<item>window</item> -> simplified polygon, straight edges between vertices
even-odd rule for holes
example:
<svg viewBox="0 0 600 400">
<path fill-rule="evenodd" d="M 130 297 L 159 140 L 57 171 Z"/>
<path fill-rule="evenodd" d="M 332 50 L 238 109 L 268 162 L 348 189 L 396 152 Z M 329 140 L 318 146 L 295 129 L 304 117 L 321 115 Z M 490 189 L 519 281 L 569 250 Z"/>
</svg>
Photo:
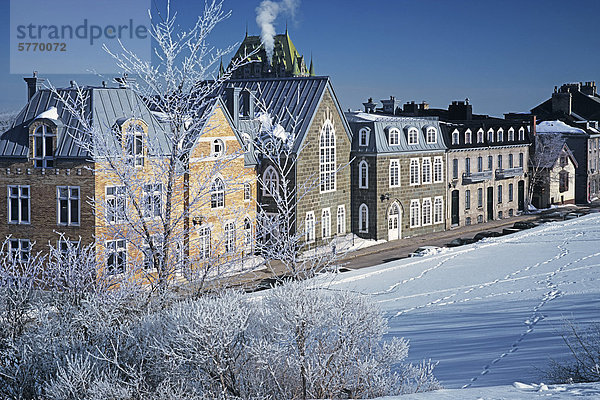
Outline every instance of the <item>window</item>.
<svg viewBox="0 0 600 400">
<path fill-rule="evenodd" d="M 327 208 L 322 210 L 322 216 L 321 220 L 322 230 L 322 236 L 323 238 L 327 238 L 331 237 L 331 219 L 330 210 L 331 209 Z"/>
<path fill-rule="evenodd" d="M 18 185 L 8 185 L 8 222 L 15 224 L 30 224 L 30 186 Z"/>
<path fill-rule="evenodd" d="M 471 225 L 472 221 L 471 217 L 466 217 L 465 220 L 465 225 Z"/>
<path fill-rule="evenodd" d="M 456 128 L 452 133 L 452 144 L 454 145 L 458 145 L 459 143 L 459 132 Z"/>
<path fill-rule="evenodd" d="M 337 209 L 337 234 L 340 235 L 344 235 L 346 234 L 346 230 L 345 209 L 345 205 L 339 205 Z"/>
<path fill-rule="evenodd" d="M 559 192 L 565 192 L 569 190 L 569 173 L 566 171 L 560 171 L 559 174 Z"/>
<path fill-rule="evenodd" d="M 468 177 L 470 174 L 470 157 L 466 157 L 465 160 L 465 172 Z"/>
<path fill-rule="evenodd" d="M 412 127 L 408 129 L 408 144 L 410 145 L 414 145 L 418 144 L 418 131 L 416 128 Z"/>
<path fill-rule="evenodd" d="M 359 132 L 359 146 L 366 146 L 368 145 L 369 133 L 369 129 L 367 128 L 362 128 Z"/>
<path fill-rule="evenodd" d="M 224 207 L 225 191 L 225 186 L 223 180 L 220 178 L 216 178 L 212 183 L 210 189 L 211 204 L 211 208 L 220 208 Z"/>
<path fill-rule="evenodd" d="M 430 180 L 432 179 L 431 172 L 431 158 L 423 158 L 422 165 L 422 183 L 425 184 L 429 184 L 433 181 Z"/>
<path fill-rule="evenodd" d="M 59 240 L 57 244 L 57 248 L 58 252 L 56 255 L 58 256 L 60 260 L 66 261 L 73 260 L 73 258 L 78 256 L 81 254 L 80 243 L 79 241 Z"/>
<path fill-rule="evenodd" d="M 417 199 L 413 199 L 415 200 L 411 200 L 409 212 L 410 216 L 410 226 L 412 227 L 416 227 L 420 226 L 420 201 Z"/>
<path fill-rule="evenodd" d="M 497 132 L 497 142 L 503 142 L 503 129 L 501 128 L 499 128 Z"/>
<path fill-rule="evenodd" d="M 315 241 L 315 219 L 314 212 L 311 211 L 306 214 L 305 221 L 305 227 L 306 241 L 307 243 L 311 243 Z"/>
<path fill-rule="evenodd" d="M 425 198 L 424 200 L 423 198 L 422 209 L 422 224 L 423 226 L 432 224 L 432 208 L 431 199 L 429 198 Z"/>
<path fill-rule="evenodd" d="M 419 175 L 420 177 L 419 168 L 419 160 L 416 158 L 412 158 L 410 161 L 410 184 L 413 185 L 418 185 L 419 183 Z"/>
<path fill-rule="evenodd" d="M 144 218 L 160 218 L 162 211 L 162 184 L 158 183 L 153 184 L 145 184 L 143 187 L 143 212 Z"/>
<path fill-rule="evenodd" d="M 508 211 L 508 215 L 509 217 L 513 217 L 514 215 L 514 211 L 513 209 L 509 209 Z"/>
<path fill-rule="evenodd" d="M 472 131 L 469 129 L 468 128 L 465 132 L 465 138 L 464 143 L 467 144 L 471 144 L 472 142 Z"/>
<path fill-rule="evenodd" d="M 497 158 L 497 167 L 500 171 L 501 170 L 503 169 L 502 160 L 503 162 L 502 158 L 503 159 L 502 155 L 498 155 Z"/>
<path fill-rule="evenodd" d="M 477 216 L 477 223 L 483 223 L 483 214 L 482 216 L 481 214 Z"/>
<path fill-rule="evenodd" d="M 432 127 L 427 127 L 426 132 L 426 142 L 429 144 L 433 144 L 437 143 L 437 132 L 436 128 Z"/>
<path fill-rule="evenodd" d="M 564 168 L 567 164 L 567 155 L 563 153 L 560 157 L 559 160 L 559 165 Z"/>
<path fill-rule="evenodd" d="M 523 153 L 519 153 L 519 167 L 521 167 L 522 168 L 524 164 L 524 155 Z"/>
<path fill-rule="evenodd" d="M 470 194 L 470 190 L 466 190 L 465 193 L 465 209 L 468 210 L 469 210 L 471 206 Z"/>
<path fill-rule="evenodd" d="M 440 196 L 435 198 L 434 203 L 434 224 L 442 223 L 443 221 L 443 197 Z"/>
<path fill-rule="evenodd" d="M 499 204 L 502 203 L 502 185 L 498 185 L 497 190 L 497 199 Z"/>
<path fill-rule="evenodd" d="M 224 232 L 225 252 L 228 253 L 234 252 L 236 247 L 236 228 L 234 222 L 227 222 L 224 228 Z"/>
<path fill-rule="evenodd" d="M 390 128 L 388 132 L 388 141 L 389 145 L 399 145 L 399 136 L 400 134 L 398 129 L 396 128 Z"/>
<path fill-rule="evenodd" d="M 363 188 L 366 189 L 368 188 L 368 163 L 364 160 L 362 160 L 359 164 L 359 188 Z"/>
<path fill-rule="evenodd" d="M 513 168 L 514 164 L 513 155 L 512 153 L 510 154 L 509 155 L 509 161 L 508 159 L 509 168 Z"/>
<path fill-rule="evenodd" d="M 514 128 L 512 127 L 510 127 L 508 131 L 508 141 L 514 141 Z"/>
<path fill-rule="evenodd" d="M 209 258 L 211 254 L 211 228 L 205 225 L 200 227 L 198 231 L 199 239 L 199 258 Z"/>
<path fill-rule="evenodd" d="M 477 159 L 477 172 L 482 172 L 483 170 L 483 159 L 480 155 Z"/>
<path fill-rule="evenodd" d="M 434 182 L 436 183 L 443 182 L 443 162 L 442 157 L 438 156 L 434 158 Z"/>
<path fill-rule="evenodd" d="M 33 150 L 34 166 L 37 168 L 52 168 L 54 165 L 54 135 L 50 127 L 46 125 L 40 125 L 35 129 L 33 137 Z"/>
<path fill-rule="evenodd" d="M 488 143 L 493 143 L 494 141 L 494 133 L 493 129 L 490 128 L 487 133 L 487 139 Z"/>
<path fill-rule="evenodd" d="M 106 218 L 108 223 L 114 223 L 121 222 L 125 221 L 126 217 L 126 209 L 127 203 L 126 190 L 125 186 L 107 186 L 106 189 L 106 206 L 105 204 Z"/>
<path fill-rule="evenodd" d="M 8 242 L 9 248 L 9 252 L 11 259 L 17 262 L 26 262 L 29 260 L 30 250 L 30 241 L 27 239 L 17 239 L 11 238 Z"/>
<path fill-rule="evenodd" d="M 513 194 L 514 186 L 511 182 L 508 186 L 508 200 L 509 202 L 513 201 Z"/>
<path fill-rule="evenodd" d="M 498 211 L 498 219 L 503 219 L 503 211 Z"/>
<path fill-rule="evenodd" d="M 326 120 L 321 133 L 320 142 L 320 191 L 325 192 L 334 191 L 336 188 L 336 159 L 335 134 L 332 123 Z"/>
<path fill-rule="evenodd" d="M 477 143 L 483 143 L 484 141 L 484 133 L 483 129 L 479 129 L 477 132 Z"/>
<path fill-rule="evenodd" d="M 80 188 L 77 186 L 58 186 L 57 191 L 58 225 L 71 225 L 76 226 L 80 224 Z"/>
<path fill-rule="evenodd" d="M 243 244 L 246 249 L 251 249 L 253 246 L 253 235 L 252 224 L 249 218 L 246 217 L 244 220 Z"/>
<path fill-rule="evenodd" d="M 126 242 L 123 238 L 118 240 L 114 240 L 106 241 L 105 252 L 106 250 L 106 273 L 110 275 L 119 274 L 125 272 L 127 260 L 127 255 Z"/>
<path fill-rule="evenodd" d="M 396 187 L 400 186 L 399 173 L 399 160 L 390 160 L 389 169 L 389 186 L 392 187 Z"/>
<path fill-rule="evenodd" d="M 359 232 L 363 232 L 364 233 L 368 232 L 369 212 L 367 205 L 363 203 L 359 208 Z"/>
<path fill-rule="evenodd" d="M 487 170 L 491 171 L 493 168 L 493 158 L 490 154 L 490 156 L 488 156 L 488 165 Z"/>
<path fill-rule="evenodd" d="M 477 191 L 477 206 L 478 208 L 482 208 L 483 206 L 483 190 L 482 188 L 478 188 Z"/>
<path fill-rule="evenodd" d="M 133 166 L 139 167 L 144 165 L 143 140 L 144 130 L 141 124 L 134 123 L 127 127 L 126 142 L 126 152 Z"/>
<path fill-rule="evenodd" d="M 250 183 L 244 183 L 243 186 L 243 197 L 244 201 L 250 201 L 252 196 L 252 188 Z"/>
<path fill-rule="evenodd" d="M 459 171 L 458 159 L 454 158 L 456 159 L 453 159 L 453 179 L 458 179 Z"/>
<path fill-rule="evenodd" d="M 224 153 L 225 148 L 223 140 L 219 139 L 214 139 L 211 144 L 211 156 L 217 158 L 221 157 Z"/>
<path fill-rule="evenodd" d="M 520 140 L 520 141 L 525 139 L 525 129 L 524 127 L 520 127 L 518 133 L 518 140 Z"/>
<path fill-rule="evenodd" d="M 263 196 L 272 196 L 276 193 L 278 193 L 278 176 L 276 171 L 273 166 L 268 166 L 263 174 Z"/>
</svg>

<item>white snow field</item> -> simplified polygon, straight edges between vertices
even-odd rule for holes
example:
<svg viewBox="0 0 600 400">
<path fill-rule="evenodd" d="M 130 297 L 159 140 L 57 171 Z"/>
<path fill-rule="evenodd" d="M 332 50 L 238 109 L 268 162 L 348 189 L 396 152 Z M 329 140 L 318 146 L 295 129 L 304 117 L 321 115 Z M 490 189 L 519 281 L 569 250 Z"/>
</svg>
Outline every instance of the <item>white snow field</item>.
<svg viewBox="0 0 600 400">
<path fill-rule="evenodd" d="M 549 386 L 533 386 L 529 384 L 544 382 L 550 359 L 564 359 L 570 355 L 560 336 L 565 319 L 585 327 L 600 319 L 600 213 L 572 220 L 545 224 L 536 228 L 497 238 L 488 239 L 471 245 L 445 250 L 438 254 L 421 258 L 405 259 L 338 275 L 329 284 L 332 289 L 348 289 L 371 295 L 389 318 L 390 335 L 405 337 L 410 340 L 409 360 L 416 362 L 424 358 L 440 362 L 434 373 L 446 389 L 470 388 L 466 390 L 449 390 L 428 394 L 417 394 L 402 398 L 426 399 L 461 398 L 534 398 L 538 395 L 600 397 L 600 385 Z"/>
</svg>

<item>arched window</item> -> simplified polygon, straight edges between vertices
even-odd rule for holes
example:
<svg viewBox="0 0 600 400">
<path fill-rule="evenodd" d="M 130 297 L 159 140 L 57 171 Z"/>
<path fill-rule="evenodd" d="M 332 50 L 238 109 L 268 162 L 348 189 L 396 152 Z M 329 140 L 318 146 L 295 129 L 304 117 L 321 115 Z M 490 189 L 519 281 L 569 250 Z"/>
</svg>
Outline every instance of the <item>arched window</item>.
<svg viewBox="0 0 600 400">
<path fill-rule="evenodd" d="M 396 128 L 390 128 L 388 132 L 388 141 L 389 145 L 399 145 L 399 130 Z"/>
<path fill-rule="evenodd" d="M 429 198 L 425 198 L 424 200 L 423 198 L 422 209 L 422 225 L 431 225 L 432 223 L 432 208 L 431 199 Z"/>
<path fill-rule="evenodd" d="M 323 192 L 335 191 L 336 187 L 336 161 L 335 132 L 332 124 L 328 121 L 326 121 L 322 129 L 320 139 L 320 191 Z"/>
<path fill-rule="evenodd" d="M 278 193 L 278 185 L 279 187 L 278 175 L 274 167 L 269 165 L 263 173 L 263 186 L 262 188 L 263 196 L 272 196 L 276 193 Z"/>
<path fill-rule="evenodd" d="M 131 123 L 126 129 L 126 149 L 127 155 L 134 166 L 144 166 L 144 153 L 143 142 L 144 130 L 143 126 L 139 123 Z"/>
<path fill-rule="evenodd" d="M 472 142 L 472 131 L 469 129 L 468 128 L 465 132 L 465 136 L 464 143 L 467 144 L 471 144 Z"/>
<path fill-rule="evenodd" d="M 366 160 L 362 160 L 359 164 L 359 188 L 362 188 L 367 189 L 368 187 L 368 164 Z"/>
<path fill-rule="evenodd" d="M 247 216 L 244 220 L 244 247 L 247 249 L 251 249 L 253 244 L 252 224 L 249 218 Z"/>
<path fill-rule="evenodd" d="M 54 165 L 54 135 L 50 127 L 44 124 L 42 124 L 35 129 L 33 137 L 33 150 L 34 166 L 38 168 L 52 168 Z"/>
<path fill-rule="evenodd" d="M 418 131 L 416 128 L 412 127 L 408 129 L 408 144 L 410 145 L 414 145 L 418 144 Z"/>
<path fill-rule="evenodd" d="M 363 232 L 364 233 L 368 232 L 369 212 L 368 207 L 367 205 L 363 203 L 359 208 L 359 232 Z"/>
<path fill-rule="evenodd" d="M 315 241 L 315 219 L 314 212 L 309 212 L 306 214 L 305 221 L 305 227 L 306 243 L 310 243 Z"/>
<path fill-rule="evenodd" d="M 400 167 L 399 160 L 397 159 L 392 159 L 394 160 L 390 160 L 389 171 L 389 186 L 392 187 L 396 187 L 400 186 L 400 177 L 399 179 L 400 173 Z"/>
<path fill-rule="evenodd" d="M 434 201 L 434 221 L 432 221 L 436 224 L 444 222 L 443 221 L 443 197 L 439 196 L 441 197 L 436 197 Z"/>
<path fill-rule="evenodd" d="M 413 185 L 418 185 L 420 182 L 419 160 L 418 158 L 417 158 L 412 158 L 410 161 L 410 169 L 409 173 L 410 179 L 410 184 Z"/>
<path fill-rule="evenodd" d="M 520 127 L 518 132 L 518 140 L 524 140 L 525 138 L 525 129 L 524 127 Z"/>
<path fill-rule="evenodd" d="M 337 209 L 337 234 L 340 235 L 344 235 L 346 232 L 345 208 L 345 205 L 339 205 Z"/>
<path fill-rule="evenodd" d="M 459 132 L 456 128 L 452 133 L 452 144 L 454 145 L 458 145 L 459 143 Z"/>
<path fill-rule="evenodd" d="M 412 227 L 416 227 L 420 226 L 420 202 L 418 199 L 415 199 L 411 200 L 409 212 L 410 212 L 410 226 Z"/>
<path fill-rule="evenodd" d="M 434 159 L 434 182 L 436 183 L 443 182 L 443 162 L 442 157 L 438 156 L 437 155 Z"/>
<path fill-rule="evenodd" d="M 431 164 L 431 158 L 427 157 L 423 158 L 422 165 L 422 183 L 424 184 L 428 184 L 432 182 L 432 178 L 431 169 L 432 165 Z"/>
<path fill-rule="evenodd" d="M 515 138 L 514 133 L 515 132 L 513 127 L 510 127 L 508 131 L 508 141 L 514 141 Z"/>
<path fill-rule="evenodd" d="M 236 243 L 236 232 L 235 223 L 233 222 L 229 222 L 225 224 L 224 231 L 225 252 L 229 253 L 235 251 Z"/>
<path fill-rule="evenodd" d="M 503 142 L 503 129 L 501 128 L 499 128 L 497 132 L 497 142 Z"/>
<path fill-rule="evenodd" d="M 494 132 L 492 128 L 490 128 L 487 133 L 487 139 L 488 143 L 493 143 L 494 141 Z"/>
<path fill-rule="evenodd" d="M 428 127 L 426 130 L 426 142 L 429 144 L 433 144 L 437 143 L 437 129 L 433 127 Z"/>
<path fill-rule="evenodd" d="M 369 130 L 368 128 L 362 128 L 359 132 L 359 146 L 368 146 Z"/>
<path fill-rule="evenodd" d="M 211 249 L 211 228 L 208 226 L 201 226 L 198 231 L 199 237 L 199 256 L 202 258 L 206 258 L 210 257 Z"/>
<path fill-rule="evenodd" d="M 211 208 L 219 208 L 224 207 L 225 193 L 225 186 L 223 180 L 220 178 L 216 178 L 212 183 L 210 188 L 211 204 Z"/>
<path fill-rule="evenodd" d="M 221 157 L 224 153 L 225 148 L 224 143 L 221 139 L 214 139 L 211 144 L 211 156 L 216 158 Z"/>
<path fill-rule="evenodd" d="M 330 208 L 326 208 L 322 210 L 321 227 L 322 225 L 322 236 L 323 238 L 327 238 L 331 237 L 331 217 Z"/>
<path fill-rule="evenodd" d="M 477 143 L 483 143 L 484 141 L 484 133 L 483 129 L 480 128 L 477 132 Z"/>
</svg>

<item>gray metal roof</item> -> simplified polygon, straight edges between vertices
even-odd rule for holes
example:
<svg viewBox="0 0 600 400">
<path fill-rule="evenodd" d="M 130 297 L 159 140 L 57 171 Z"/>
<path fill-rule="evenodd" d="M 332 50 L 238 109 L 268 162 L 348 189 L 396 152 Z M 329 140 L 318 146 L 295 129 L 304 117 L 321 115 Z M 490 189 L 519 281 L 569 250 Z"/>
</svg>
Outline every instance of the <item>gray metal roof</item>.
<svg viewBox="0 0 600 400">
<path fill-rule="evenodd" d="M 236 79 L 228 80 L 222 89 L 222 96 L 226 86 L 231 86 L 256 92 L 257 101 L 265 105 L 267 110 L 282 127 L 288 132 L 294 133 L 296 137 L 293 150 L 297 152 L 300 147 L 309 128 L 325 92 L 329 89 L 342 120 L 348 137 L 351 138 L 350 128 L 345 120 L 342 110 L 331 85 L 329 77 L 323 77 L 266 78 L 262 79 Z M 250 129 L 249 124 L 240 120 L 240 130 Z"/>
<path fill-rule="evenodd" d="M 89 158 L 89 154 L 75 143 L 74 137 L 81 135 L 81 124 L 74 115 L 65 108 L 63 104 L 50 89 L 42 89 L 36 93 L 17 116 L 11 128 L 0 135 L 0 158 L 26 158 L 29 153 L 29 125 L 35 121 L 37 116 L 52 107 L 56 107 L 59 120 L 46 119 L 57 127 L 57 145 L 55 154 L 57 158 Z M 108 134 L 112 134 L 113 127 L 124 118 L 140 118 L 148 124 L 148 136 L 156 146 L 155 151 L 159 151 L 164 154 L 169 148 L 164 128 L 152 114 L 144 102 L 131 89 L 121 88 L 85 87 L 86 100 L 85 109 L 92 121 L 93 126 Z M 75 99 L 77 95 L 77 90 L 73 88 L 57 89 L 60 95 Z"/>
<path fill-rule="evenodd" d="M 353 137 L 352 144 L 352 150 L 362 153 L 392 153 L 445 150 L 446 146 L 439 122 L 438 117 L 405 117 L 370 114 L 362 112 L 346 112 L 346 117 L 352 130 Z M 408 129 L 412 127 L 417 128 L 419 135 L 417 144 L 411 145 L 408 144 L 407 135 Z M 389 129 L 397 128 L 400 132 L 398 145 L 389 145 L 388 135 Z M 364 128 L 369 130 L 368 146 L 359 146 L 359 132 Z M 436 143 L 427 143 L 425 134 L 428 127 L 432 127 L 436 129 Z"/>
</svg>

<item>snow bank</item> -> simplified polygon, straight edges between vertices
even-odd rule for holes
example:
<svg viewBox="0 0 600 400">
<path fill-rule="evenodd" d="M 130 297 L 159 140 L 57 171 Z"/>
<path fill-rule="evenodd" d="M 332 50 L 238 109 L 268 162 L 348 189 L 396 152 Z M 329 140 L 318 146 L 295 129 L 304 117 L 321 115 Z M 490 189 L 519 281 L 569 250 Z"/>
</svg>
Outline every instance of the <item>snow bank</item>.
<svg viewBox="0 0 600 400">
<path fill-rule="evenodd" d="M 44 118 L 54 120 L 58 120 L 59 118 L 58 114 L 57 109 L 54 105 L 38 115 L 37 115 L 35 119 L 40 119 Z"/>
<path fill-rule="evenodd" d="M 546 121 L 539 123 L 536 127 L 536 131 L 538 134 L 557 133 L 585 133 L 585 131 L 581 129 L 573 127 L 561 121 L 558 120 L 554 121 Z"/>
</svg>

